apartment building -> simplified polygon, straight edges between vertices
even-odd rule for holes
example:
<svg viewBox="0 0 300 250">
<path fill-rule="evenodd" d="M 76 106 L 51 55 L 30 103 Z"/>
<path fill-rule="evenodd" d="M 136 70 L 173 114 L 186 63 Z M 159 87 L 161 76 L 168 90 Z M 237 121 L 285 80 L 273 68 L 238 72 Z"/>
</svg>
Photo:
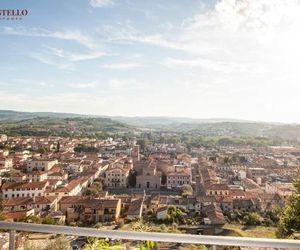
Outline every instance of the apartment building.
<svg viewBox="0 0 300 250">
<path fill-rule="evenodd" d="M 29 182 L 23 183 L 9 182 L 5 182 L 2 186 L 1 188 L 2 192 L 2 197 L 4 198 L 25 197 L 32 197 L 43 196 L 47 186 L 48 186 L 48 182 L 47 181 L 43 181 L 41 182 Z"/>
<path fill-rule="evenodd" d="M 51 170 L 52 167 L 58 163 L 59 162 L 55 159 L 33 159 L 29 161 L 28 160 L 26 167 L 27 172 L 31 172 L 35 170 L 40 171 L 47 171 Z"/>
<path fill-rule="evenodd" d="M 226 196 L 230 194 L 230 190 L 227 184 L 212 184 L 205 187 L 206 191 L 206 195 L 221 196 Z"/>
<path fill-rule="evenodd" d="M 88 221 L 95 223 L 100 222 L 117 220 L 120 216 L 121 212 L 121 199 L 111 199 L 103 198 L 99 199 L 87 197 L 75 196 L 64 196 L 59 202 L 59 210 L 64 214 L 66 214 L 66 218 L 67 222 L 71 222 L 83 220 Z"/>
<path fill-rule="evenodd" d="M 166 174 L 167 180 L 167 187 L 170 188 L 177 188 L 187 184 L 191 184 L 192 180 L 192 177 L 190 168 L 184 167 L 175 167 L 174 172 L 169 172 Z"/>
<path fill-rule="evenodd" d="M 120 167 L 121 166 L 115 166 L 117 167 L 112 167 L 107 170 L 105 176 L 105 183 L 106 187 L 111 188 L 118 188 L 127 187 L 128 183 L 129 169 Z"/>
</svg>

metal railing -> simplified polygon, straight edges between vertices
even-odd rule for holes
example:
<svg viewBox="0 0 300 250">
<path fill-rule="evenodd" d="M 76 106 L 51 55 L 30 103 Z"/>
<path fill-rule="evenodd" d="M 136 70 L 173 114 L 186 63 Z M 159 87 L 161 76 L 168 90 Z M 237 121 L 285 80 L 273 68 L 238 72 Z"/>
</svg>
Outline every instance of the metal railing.
<svg viewBox="0 0 300 250">
<path fill-rule="evenodd" d="M 268 247 L 279 248 L 289 248 L 300 249 L 300 240 L 292 240 L 274 239 L 260 238 L 238 237 L 216 236 L 193 235 L 189 234 L 160 233 L 150 232 L 138 232 L 118 230 L 106 230 L 80 227 L 62 226 L 37 224 L 14 222 L 6 222 L 0 221 L 0 229 L 5 230 L 9 230 L 9 236 L 10 250 L 15 250 L 15 235 L 16 231 L 34 232 L 69 235 L 106 238 L 131 240 L 142 241 L 148 240 L 158 242 L 181 243 L 192 244 L 211 245 L 214 250 L 218 246 L 229 246 L 270 248 Z"/>
</svg>

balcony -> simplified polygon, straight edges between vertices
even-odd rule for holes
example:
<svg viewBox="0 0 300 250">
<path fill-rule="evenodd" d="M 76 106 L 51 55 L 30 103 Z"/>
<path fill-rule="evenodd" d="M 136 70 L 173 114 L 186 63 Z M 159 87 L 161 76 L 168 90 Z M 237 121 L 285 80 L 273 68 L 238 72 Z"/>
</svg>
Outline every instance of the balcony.
<svg viewBox="0 0 300 250">
<path fill-rule="evenodd" d="M 80 236 L 106 238 L 121 239 L 126 240 L 143 241 L 150 240 L 148 241 L 161 242 L 178 243 L 195 244 L 208 245 L 212 247 L 212 249 L 217 249 L 217 246 L 228 246 L 249 247 L 270 248 L 293 249 L 300 249 L 300 240 L 286 240 L 278 239 L 256 238 L 237 237 L 217 236 L 208 236 L 184 234 L 140 232 L 111 230 L 105 230 L 90 228 L 84 228 L 65 226 L 59 226 L 13 222 L 6 222 L 0 221 L 0 230 L 9 230 L 9 250 L 15 250 L 15 235 L 16 231 L 25 232 L 35 232 L 56 234 Z"/>
</svg>

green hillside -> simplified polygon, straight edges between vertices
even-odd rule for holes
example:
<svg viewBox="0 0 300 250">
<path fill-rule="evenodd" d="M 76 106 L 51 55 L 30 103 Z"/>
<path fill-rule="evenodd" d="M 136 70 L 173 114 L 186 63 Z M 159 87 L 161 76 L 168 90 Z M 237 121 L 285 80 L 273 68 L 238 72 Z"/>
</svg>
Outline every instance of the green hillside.
<svg viewBox="0 0 300 250">
<path fill-rule="evenodd" d="M 43 136 L 101 136 L 102 134 L 121 133 L 132 131 L 132 127 L 117 121 L 114 121 L 108 118 L 93 118 L 85 117 L 87 118 L 79 117 L 68 118 L 48 117 L 36 117 L 31 119 L 15 120 L 13 119 L 0 121 L 0 133 L 5 133 L 12 136 L 16 135 Z"/>
</svg>

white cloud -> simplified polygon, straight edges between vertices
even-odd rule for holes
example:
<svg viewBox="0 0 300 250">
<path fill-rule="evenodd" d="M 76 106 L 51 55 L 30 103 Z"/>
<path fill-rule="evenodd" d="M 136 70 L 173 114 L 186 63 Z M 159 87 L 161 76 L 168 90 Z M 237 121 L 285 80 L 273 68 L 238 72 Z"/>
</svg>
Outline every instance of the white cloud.
<svg viewBox="0 0 300 250">
<path fill-rule="evenodd" d="M 125 24 L 117 25 L 118 26 L 106 25 L 102 26 L 98 31 L 100 32 L 98 33 L 104 34 L 104 39 L 105 39 L 109 42 L 115 42 L 126 43 L 130 44 L 141 43 L 174 49 L 179 49 L 177 50 L 183 49 L 181 45 L 167 38 L 162 34 L 153 34 L 145 35 L 140 32 L 134 28 L 131 24 L 131 23 L 126 22 Z"/>
<path fill-rule="evenodd" d="M 34 37 L 41 37 L 59 39 L 73 41 L 78 43 L 82 45 L 88 49 L 88 51 L 83 53 L 73 52 L 68 52 L 61 48 L 56 48 L 47 46 L 43 46 L 48 50 L 37 52 L 31 52 L 27 53 L 33 58 L 45 64 L 51 65 L 56 67 L 60 69 L 67 69 L 71 70 L 74 69 L 74 63 L 89 60 L 97 59 L 106 55 L 107 54 L 99 49 L 99 43 L 94 42 L 94 39 L 78 30 L 68 31 L 50 31 L 45 29 L 41 29 L 33 28 L 29 29 L 23 28 L 5 27 L 2 31 L 2 33 L 9 35 L 27 36 Z"/>
<path fill-rule="evenodd" d="M 81 62 L 84 61 L 97 59 L 107 55 L 106 54 L 106 53 L 99 51 L 94 50 L 83 53 L 75 53 L 67 52 L 63 49 L 61 49 L 45 46 L 46 48 L 47 49 L 39 52 L 31 52 L 27 53 L 28 55 L 37 60 L 45 64 L 51 65 L 57 67 L 58 69 L 62 69 L 73 70 L 75 67 L 75 63 Z"/>
<path fill-rule="evenodd" d="M 34 59 L 39 61 L 40 62 L 44 64 L 50 65 L 62 70 L 72 70 L 74 69 L 74 65 L 70 63 L 63 60 L 58 60 L 54 59 L 56 58 L 50 57 L 46 54 L 36 52 L 32 52 L 28 54 Z"/>
<path fill-rule="evenodd" d="M 2 31 L 3 34 L 10 35 L 24 36 L 37 37 L 41 37 L 58 39 L 74 41 L 84 46 L 89 48 L 93 48 L 97 47 L 95 42 L 94 42 L 92 38 L 84 34 L 78 30 L 58 31 L 52 31 L 45 29 L 33 28 L 29 29 L 25 28 L 5 27 Z"/>
<path fill-rule="evenodd" d="M 135 78 L 131 79 L 119 78 L 112 78 L 112 79 L 107 80 L 104 88 L 106 88 L 111 92 L 120 94 L 120 93 L 124 94 L 124 97 L 128 98 L 128 95 L 130 95 L 135 92 L 135 95 L 143 95 L 149 91 L 151 90 L 151 84 L 147 81 L 143 80 L 139 80 Z"/>
<path fill-rule="evenodd" d="M 260 65 L 256 63 L 245 63 L 241 64 L 236 62 L 214 60 L 202 58 L 185 59 L 171 58 L 167 58 L 162 64 L 162 65 L 173 68 L 183 68 L 184 71 L 188 68 L 199 68 L 204 69 L 210 71 L 214 71 L 226 74 L 239 72 L 242 73 L 258 73 L 262 72 L 262 70 L 261 65 Z"/>
<path fill-rule="evenodd" d="M 201 74 L 211 74 L 211 70 L 221 73 L 230 73 L 240 75 L 242 73 L 264 75 L 259 81 L 268 80 L 278 82 L 278 76 L 283 73 L 294 77 L 293 81 L 299 80 L 300 74 L 297 66 L 300 55 L 299 45 L 300 41 L 300 0 L 220 0 L 213 9 L 186 19 L 180 26 L 169 27 L 164 34 L 148 34 L 137 30 L 128 23 L 120 27 L 114 27 L 106 26 L 104 29 L 109 39 L 116 42 L 133 44 L 140 43 L 187 52 L 186 56 L 165 59 L 163 64 L 169 67 L 198 68 L 202 70 Z"/>
<path fill-rule="evenodd" d="M 67 85 L 70 87 L 80 89 L 94 89 L 96 86 L 97 85 L 96 82 L 91 82 L 89 83 L 71 83 Z"/>
<path fill-rule="evenodd" d="M 102 68 L 114 70 L 114 69 L 119 70 L 127 70 L 134 69 L 138 68 L 142 66 L 140 63 L 132 63 L 128 62 L 130 63 L 122 63 L 110 64 L 106 64 L 101 66 Z"/>
<path fill-rule="evenodd" d="M 278 42 L 273 39 L 286 40 L 283 35 L 288 35 L 292 38 L 299 40 L 299 34 L 298 30 L 300 21 L 300 0 L 222 0 L 216 3 L 215 9 L 188 18 L 182 22 L 181 26 L 174 25 L 167 28 L 165 33 L 161 34 L 148 34 L 137 30 L 128 22 L 122 25 L 114 26 L 105 25 L 102 29 L 108 39 L 112 41 L 127 43 L 141 43 L 163 47 L 172 49 L 185 51 L 191 54 L 217 56 L 222 52 L 222 56 L 232 57 L 232 52 L 241 55 L 242 52 L 247 56 L 253 52 L 256 59 L 255 51 L 257 47 L 269 46 L 273 47 Z"/>
<path fill-rule="evenodd" d="M 70 62 L 78 62 L 87 60 L 91 60 L 95 59 L 100 58 L 106 55 L 106 53 L 101 51 L 94 50 L 84 53 L 73 53 L 65 51 L 64 49 L 56 48 L 45 46 L 51 53 L 53 55 L 59 58 L 61 58 Z M 48 54 L 48 51 L 45 52 Z"/>
<path fill-rule="evenodd" d="M 98 8 L 109 7 L 113 5 L 114 5 L 114 4 L 113 0 L 90 0 L 90 5 L 95 8 Z"/>
<path fill-rule="evenodd" d="M 181 26 L 171 27 L 161 34 L 151 34 L 137 30 L 127 24 L 122 27 L 106 27 L 105 30 L 112 41 L 131 44 L 140 43 L 186 52 L 179 55 L 166 58 L 161 63 L 168 67 L 182 70 L 172 71 L 179 83 L 175 88 L 182 88 L 185 81 L 194 82 L 192 86 L 193 92 L 186 89 L 190 96 L 179 98 L 183 103 L 195 93 L 206 93 L 202 95 L 203 100 L 194 99 L 195 104 L 188 107 L 206 105 L 213 117 L 225 113 L 229 116 L 247 116 L 253 119 L 270 120 L 294 120 L 284 114 L 284 110 L 292 110 L 289 115 L 298 113 L 295 108 L 296 93 L 300 93 L 298 83 L 300 79 L 299 63 L 300 53 L 299 45 L 300 41 L 300 0 L 222 0 L 217 2 L 216 6 L 212 9 L 189 18 L 183 21 Z M 177 112 L 181 113 L 176 105 Z M 194 75 L 187 78 L 188 74 Z M 194 108 L 193 113 L 198 113 Z M 235 115 L 229 114 L 233 111 Z"/>
<path fill-rule="evenodd" d="M 36 80 L 23 79 L 17 78 L 18 79 L 13 79 L 12 82 L 20 83 L 26 85 L 32 85 L 46 87 L 52 88 L 55 87 L 55 84 L 49 82 L 43 81 L 45 80 L 40 81 Z"/>
<path fill-rule="evenodd" d="M 42 81 L 38 83 L 39 86 L 46 87 L 51 87 L 52 88 L 56 86 L 54 84 Z"/>
<path fill-rule="evenodd" d="M 100 58 L 106 55 L 106 53 L 97 51 L 93 51 L 88 53 L 82 54 L 69 54 L 69 60 L 72 62 L 77 62 L 82 61 L 95 59 Z"/>
</svg>

